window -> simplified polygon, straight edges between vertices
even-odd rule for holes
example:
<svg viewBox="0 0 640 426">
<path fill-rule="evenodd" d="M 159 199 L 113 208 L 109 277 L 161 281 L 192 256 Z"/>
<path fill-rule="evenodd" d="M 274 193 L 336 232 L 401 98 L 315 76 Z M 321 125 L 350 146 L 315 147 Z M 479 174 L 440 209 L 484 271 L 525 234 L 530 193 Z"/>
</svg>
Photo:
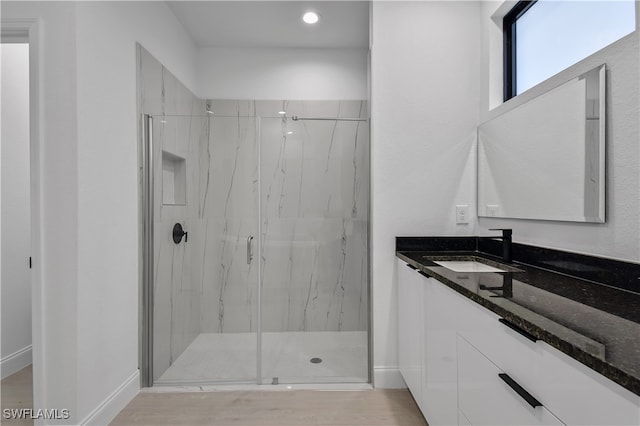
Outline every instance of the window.
<svg viewBox="0 0 640 426">
<path fill-rule="evenodd" d="M 504 38 L 504 101 L 510 99 L 635 30 L 635 0 L 585 1 L 529 0 L 521 0 L 504 18 L 503 24 Z"/>
</svg>

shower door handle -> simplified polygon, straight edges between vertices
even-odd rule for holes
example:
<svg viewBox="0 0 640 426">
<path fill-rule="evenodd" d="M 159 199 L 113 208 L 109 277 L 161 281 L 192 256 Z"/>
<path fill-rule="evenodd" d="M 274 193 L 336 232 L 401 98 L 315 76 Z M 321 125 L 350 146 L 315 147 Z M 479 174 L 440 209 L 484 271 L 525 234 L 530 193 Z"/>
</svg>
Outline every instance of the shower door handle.
<svg viewBox="0 0 640 426">
<path fill-rule="evenodd" d="M 251 234 L 247 239 L 247 264 L 251 264 L 252 259 L 253 255 L 252 248 L 252 241 L 254 237 Z"/>
</svg>

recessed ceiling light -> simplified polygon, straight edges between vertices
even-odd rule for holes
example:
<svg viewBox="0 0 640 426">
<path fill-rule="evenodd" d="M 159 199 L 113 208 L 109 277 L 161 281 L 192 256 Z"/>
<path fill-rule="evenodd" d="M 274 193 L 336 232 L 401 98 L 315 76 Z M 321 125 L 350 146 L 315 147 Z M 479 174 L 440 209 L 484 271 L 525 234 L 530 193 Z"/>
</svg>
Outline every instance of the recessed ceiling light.
<svg viewBox="0 0 640 426">
<path fill-rule="evenodd" d="M 318 22 L 319 18 L 318 14 L 314 12 L 310 11 L 305 13 L 304 14 L 302 18 L 305 23 L 310 24 L 314 24 Z"/>
<path fill-rule="evenodd" d="M 286 111 L 279 111 L 278 114 L 282 115 L 286 114 Z"/>
<path fill-rule="evenodd" d="M 288 131 L 287 134 L 289 135 L 293 134 L 293 131 Z"/>
</svg>

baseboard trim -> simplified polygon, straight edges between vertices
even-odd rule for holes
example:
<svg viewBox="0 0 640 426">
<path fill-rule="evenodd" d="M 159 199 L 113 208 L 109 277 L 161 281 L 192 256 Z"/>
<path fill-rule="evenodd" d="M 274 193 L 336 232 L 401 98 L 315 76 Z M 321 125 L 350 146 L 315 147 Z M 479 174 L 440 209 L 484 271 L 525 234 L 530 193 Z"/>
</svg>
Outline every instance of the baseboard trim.
<svg viewBox="0 0 640 426">
<path fill-rule="evenodd" d="M 29 345 L 5 357 L 0 360 L 0 378 L 3 379 L 19 371 L 32 363 L 32 345 Z"/>
<path fill-rule="evenodd" d="M 374 366 L 374 379 L 373 384 L 374 388 L 395 389 L 406 388 L 406 385 L 397 366 Z"/>
<path fill-rule="evenodd" d="M 128 378 L 111 394 L 84 419 L 79 423 L 82 425 L 108 425 L 117 415 L 140 391 L 140 372 L 137 370 Z"/>
</svg>

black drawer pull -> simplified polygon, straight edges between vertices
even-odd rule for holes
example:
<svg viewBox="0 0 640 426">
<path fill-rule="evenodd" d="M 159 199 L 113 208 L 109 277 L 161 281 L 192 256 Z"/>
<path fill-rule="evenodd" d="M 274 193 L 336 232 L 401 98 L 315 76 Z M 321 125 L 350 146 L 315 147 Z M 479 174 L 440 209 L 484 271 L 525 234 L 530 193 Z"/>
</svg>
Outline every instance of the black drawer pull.
<svg viewBox="0 0 640 426">
<path fill-rule="evenodd" d="M 413 270 L 414 270 L 418 269 L 412 265 L 408 264 L 405 265 Z"/>
<path fill-rule="evenodd" d="M 532 407 L 535 408 L 539 406 L 544 406 L 540 402 L 529 393 L 516 382 L 509 376 L 505 373 L 499 373 L 498 376 L 521 397 Z"/>
<path fill-rule="evenodd" d="M 508 321 L 501 317 L 498 321 L 526 338 L 536 343 L 539 339 L 534 336 L 526 331 Z"/>
<path fill-rule="evenodd" d="M 429 275 L 422 271 L 419 271 L 417 272 L 427 278 L 432 278 Z"/>
</svg>

